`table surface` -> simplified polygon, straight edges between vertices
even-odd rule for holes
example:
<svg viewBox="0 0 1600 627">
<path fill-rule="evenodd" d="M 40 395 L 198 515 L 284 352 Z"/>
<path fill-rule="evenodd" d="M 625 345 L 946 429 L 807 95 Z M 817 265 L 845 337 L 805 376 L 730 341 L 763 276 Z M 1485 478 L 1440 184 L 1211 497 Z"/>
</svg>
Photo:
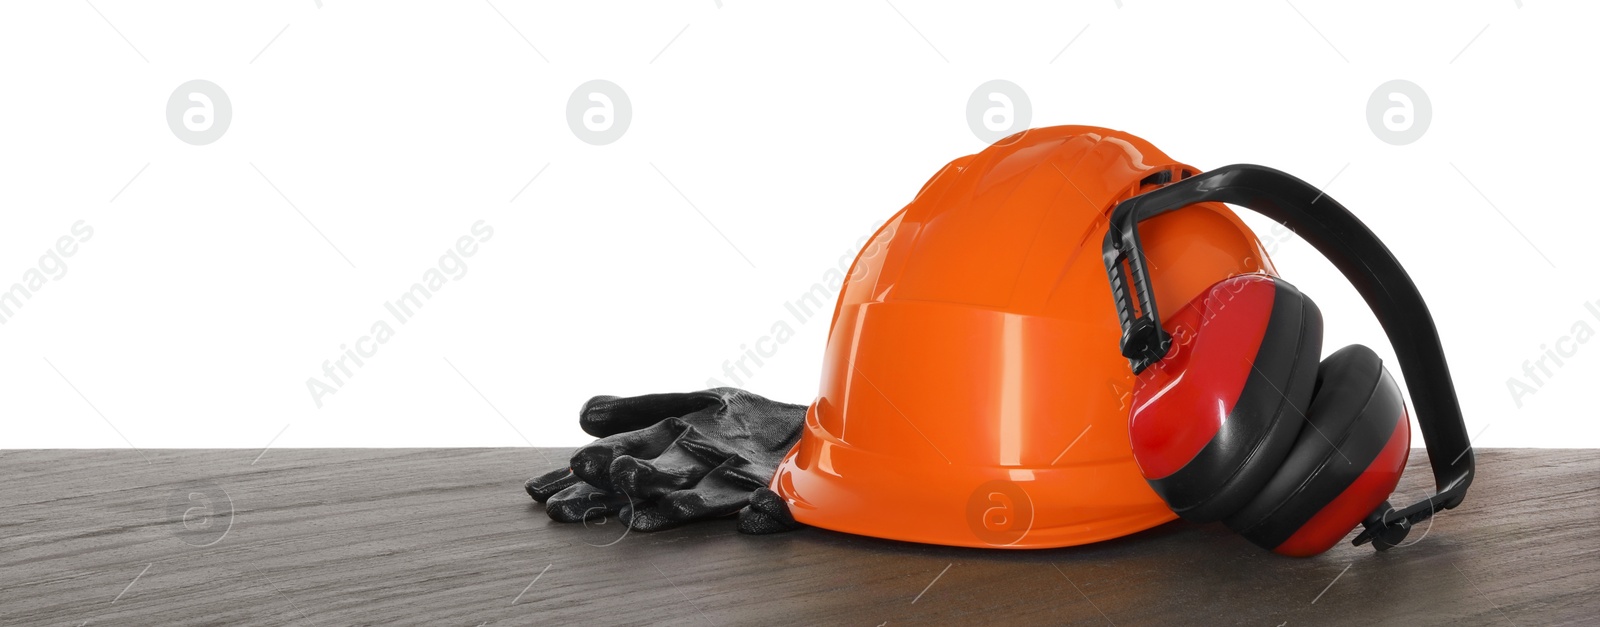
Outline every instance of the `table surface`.
<svg viewBox="0 0 1600 627">
<path fill-rule="evenodd" d="M 1382 553 L 1344 543 L 1320 557 L 1293 560 L 1266 553 L 1219 526 L 1174 522 L 1127 538 L 1082 547 L 1031 551 L 979 550 L 909 544 L 811 529 L 773 536 L 741 536 L 727 519 L 652 534 L 628 533 L 615 521 L 587 526 L 554 523 L 521 491 L 521 482 L 569 450 L 526 449 L 12 450 L 0 456 L 0 624 L 189 624 L 338 625 L 361 624 L 820 624 L 990 623 L 1031 624 L 1348 624 L 1595 624 L 1600 612 L 1600 450 L 1492 450 L 1479 452 L 1477 479 L 1464 505 L 1440 517 L 1413 545 Z M 1419 449 L 1400 489 L 1417 498 L 1430 483 Z"/>
</svg>

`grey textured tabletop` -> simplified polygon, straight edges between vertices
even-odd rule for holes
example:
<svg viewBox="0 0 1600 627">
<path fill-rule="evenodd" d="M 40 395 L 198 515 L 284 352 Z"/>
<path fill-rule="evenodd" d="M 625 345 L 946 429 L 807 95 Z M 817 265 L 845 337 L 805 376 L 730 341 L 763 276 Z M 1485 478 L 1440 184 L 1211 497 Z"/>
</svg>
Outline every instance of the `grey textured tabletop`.
<svg viewBox="0 0 1600 627">
<path fill-rule="evenodd" d="M 1361 623 L 1427 625 L 1600 623 L 1600 450 L 1480 450 L 1477 479 L 1464 505 L 1411 535 L 1416 543 L 1382 554 L 1346 543 L 1314 559 L 1284 558 L 1262 551 L 1218 525 L 1170 524 L 1120 540 L 1080 547 L 1037 551 L 973 550 L 892 542 L 811 529 L 777 536 L 741 537 L 727 519 L 652 534 L 626 533 L 616 521 L 586 526 L 553 523 L 521 490 L 522 481 L 569 453 L 559 449 L 273 449 L 266 452 L 241 450 L 10 450 L 0 454 L 0 624 L 69 625 L 630 624 L 1198 624 L 1297 625 Z M 1419 498 L 1430 482 L 1421 450 L 1416 450 L 1400 493 Z"/>
</svg>

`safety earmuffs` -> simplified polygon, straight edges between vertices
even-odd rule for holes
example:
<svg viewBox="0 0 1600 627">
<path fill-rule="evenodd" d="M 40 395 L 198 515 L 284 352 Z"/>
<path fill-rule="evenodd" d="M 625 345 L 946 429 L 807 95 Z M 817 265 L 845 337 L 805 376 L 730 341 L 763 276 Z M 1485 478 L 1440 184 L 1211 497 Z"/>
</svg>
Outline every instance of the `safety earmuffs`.
<svg viewBox="0 0 1600 627">
<path fill-rule="evenodd" d="M 1354 543 L 1372 542 L 1381 551 L 1399 543 L 1413 524 L 1459 504 L 1474 475 L 1474 459 L 1436 329 L 1419 292 L 1399 263 L 1375 235 L 1341 205 L 1305 182 L 1267 167 L 1235 165 L 1186 178 L 1121 202 L 1113 212 L 1103 251 L 1123 332 L 1121 350 L 1139 379 L 1132 396 L 1129 432 L 1134 456 L 1151 488 L 1181 517 L 1198 522 L 1221 521 L 1257 545 L 1284 555 L 1309 556 L 1328 550 L 1356 526 L 1366 527 Z M 1245 207 L 1282 223 L 1314 246 L 1349 278 L 1381 321 L 1407 377 L 1439 493 L 1398 511 L 1387 503 L 1405 467 L 1410 446 L 1410 422 L 1403 394 L 1372 349 L 1350 345 L 1321 360 L 1323 319 L 1313 301 L 1283 279 L 1259 274 L 1238 275 L 1219 282 L 1163 322 L 1158 312 L 1136 226 L 1142 220 L 1196 203 L 1216 201 Z"/>
</svg>

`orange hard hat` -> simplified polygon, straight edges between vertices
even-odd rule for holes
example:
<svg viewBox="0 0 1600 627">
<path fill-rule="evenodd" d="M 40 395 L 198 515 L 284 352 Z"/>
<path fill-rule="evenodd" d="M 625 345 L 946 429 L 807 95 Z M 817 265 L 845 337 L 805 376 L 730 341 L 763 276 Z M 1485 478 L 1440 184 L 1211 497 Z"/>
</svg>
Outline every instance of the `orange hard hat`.
<svg viewBox="0 0 1600 627">
<path fill-rule="evenodd" d="M 1195 173 L 1142 139 L 1119 131 L 1079 125 L 1028 130 L 944 166 L 910 203 L 881 227 L 857 256 L 832 317 L 819 396 L 809 408 L 800 441 L 781 464 L 771 483 L 799 522 L 831 530 L 899 540 L 974 547 L 1044 548 L 1084 544 L 1130 534 L 1177 518 L 1143 478 L 1130 449 L 1127 402 L 1135 381 L 1126 359 L 1116 351 L 1121 332 L 1101 256 L 1109 215 L 1116 203 L 1151 187 Z M 1225 204 L 1201 203 L 1151 219 L 1140 228 L 1160 311 L 1175 311 L 1217 282 L 1243 272 L 1276 274 L 1256 237 Z"/>
</svg>

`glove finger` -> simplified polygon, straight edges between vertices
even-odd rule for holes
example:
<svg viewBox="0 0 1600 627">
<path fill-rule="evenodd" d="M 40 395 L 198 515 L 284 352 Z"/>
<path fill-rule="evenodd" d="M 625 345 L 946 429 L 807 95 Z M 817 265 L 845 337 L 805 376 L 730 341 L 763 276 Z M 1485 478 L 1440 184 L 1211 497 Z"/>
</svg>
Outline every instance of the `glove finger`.
<svg viewBox="0 0 1600 627">
<path fill-rule="evenodd" d="M 625 492 L 640 500 L 653 500 L 672 492 L 693 486 L 719 465 L 735 455 L 691 425 L 677 439 L 658 456 L 653 459 L 642 459 L 632 456 L 620 456 L 613 461 L 609 471 L 614 490 Z"/>
<path fill-rule="evenodd" d="M 525 490 L 535 501 L 543 503 L 556 494 L 581 481 L 569 468 L 561 468 L 530 479 L 525 484 Z"/>
<path fill-rule="evenodd" d="M 605 437 L 577 450 L 570 460 L 571 469 L 580 479 L 601 489 L 614 491 L 615 487 L 608 471 L 616 457 L 631 456 L 649 459 L 659 456 L 675 442 L 689 427 L 678 418 L 669 418 L 644 428 Z"/>
<path fill-rule="evenodd" d="M 546 505 L 546 511 L 550 518 L 559 522 L 576 522 L 603 517 L 608 514 L 617 511 L 628 504 L 627 496 L 606 492 L 585 483 L 577 483 L 550 497 Z"/>
<path fill-rule="evenodd" d="M 597 396 L 590 399 L 580 411 L 579 424 L 584 431 L 598 438 L 603 438 L 626 432 L 641 430 L 666 418 L 684 416 L 714 405 L 722 404 L 722 397 L 711 390 L 688 393 L 655 394 L 631 397 Z"/>
<path fill-rule="evenodd" d="M 682 525 L 684 521 L 670 520 L 656 506 L 640 504 L 621 513 L 620 518 L 632 529 L 643 532 L 654 532 L 673 528 Z"/>
<path fill-rule="evenodd" d="M 735 456 L 713 470 L 692 487 L 670 493 L 661 498 L 656 509 L 670 520 L 685 521 L 714 518 L 734 514 L 746 506 L 755 490 L 765 488 L 773 469 L 760 467 L 740 456 Z"/>
<path fill-rule="evenodd" d="M 797 530 L 805 526 L 794 519 L 782 497 L 767 488 L 760 488 L 751 494 L 749 505 L 739 512 L 738 530 L 741 534 L 762 535 Z"/>
</svg>

